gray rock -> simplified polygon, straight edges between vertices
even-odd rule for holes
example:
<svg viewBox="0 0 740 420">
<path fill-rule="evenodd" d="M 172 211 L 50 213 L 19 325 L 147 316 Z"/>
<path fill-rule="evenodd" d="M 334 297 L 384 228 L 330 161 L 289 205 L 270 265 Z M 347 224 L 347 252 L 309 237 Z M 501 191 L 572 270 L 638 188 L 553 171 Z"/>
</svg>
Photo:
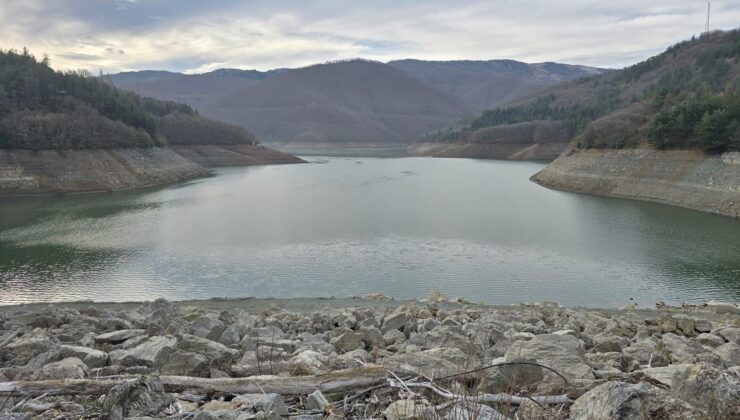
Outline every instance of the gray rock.
<svg viewBox="0 0 740 420">
<path fill-rule="evenodd" d="M 26 364 L 38 355 L 48 352 L 58 346 L 59 340 L 55 337 L 51 336 L 46 329 L 37 328 L 29 332 L 16 337 L 2 349 L 2 353 L 7 355 L 5 358 L 7 365 L 21 366 Z"/>
<path fill-rule="evenodd" d="M 740 346 L 732 342 L 728 342 L 714 349 L 713 353 L 719 356 L 725 367 L 730 367 L 740 365 Z"/>
<path fill-rule="evenodd" d="M 641 365 L 645 365 L 649 364 L 653 367 L 667 366 L 670 363 L 668 359 L 659 348 L 660 341 L 655 338 L 647 338 L 634 343 L 629 347 L 622 350 L 623 354 Z"/>
<path fill-rule="evenodd" d="M 721 302 L 716 301 L 712 300 L 707 303 L 707 308 L 718 314 L 740 314 L 740 308 L 736 305 L 731 303 Z"/>
<path fill-rule="evenodd" d="M 405 312 L 400 312 L 389 315 L 384 321 L 381 330 L 384 334 L 389 331 L 394 330 L 400 330 L 404 329 L 411 319 Z"/>
<path fill-rule="evenodd" d="M 594 388 L 577 399 L 573 404 L 570 411 L 570 420 L 584 420 L 645 419 L 649 418 L 641 401 L 646 392 L 642 384 L 633 385 L 621 382 L 608 382 Z"/>
<path fill-rule="evenodd" d="M 383 336 L 386 346 L 389 346 L 402 343 L 406 341 L 406 337 L 403 333 L 396 329 L 392 329 L 387 331 Z"/>
<path fill-rule="evenodd" d="M 694 327 L 697 332 L 702 333 L 707 333 L 711 331 L 712 331 L 713 325 L 711 321 L 703 319 L 695 319 L 694 322 Z"/>
<path fill-rule="evenodd" d="M 230 324 L 224 331 L 219 338 L 218 342 L 227 346 L 238 344 L 246 333 L 246 328 L 240 324 Z"/>
<path fill-rule="evenodd" d="M 41 379 L 81 379 L 86 377 L 88 373 L 88 369 L 84 362 L 76 357 L 69 357 L 56 362 L 47 364 L 41 369 L 40 376 Z"/>
<path fill-rule="evenodd" d="M 740 377 L 737 371 L 728 370 L 724 371 L 702 364 L 695 364 L 684 373 L 675 375 L 674 382 L 674 391 L 677 396 L 706 411 L 704 418 L 733 418 L 740 406 Z"/>
<path fill-rule="evenodd" d="M 434 418 L 432 408 L 427 404 L 419 403 L 414 400 L 409 399 L 405 400 L 400 400 L 392 403 L 382 412 L 387 420 L 404 420 L 413 419 Z"/>
<path fill-rule="evenodd" d="M 692 367 L 692 364 L 675 364 L 667 366 L 647 368 L 635 371 L 643 374 L 648 377 L 661 382 L 669 386 L 673 386 L 673 382 L 674 378 L 677 374 L 682 375 Z"/>
<path fill-rule="evenodd" d="M 716 331 L 716 335 L 717 334 L 722 337 L 729 342 L 733 342 L 736 344 L 740 345 L 740 328 L 734 327 L 726 327 Z"/>
<path fill-rule="evenodd" d="M 306 409 L 311 410 L 323 411 L 326 405 L 330 404 L 329 400 L 328 400 L 319 389 L 308 395 L 305 405 Z"/>
<path fill-rule="evenodd" d="M 102 412 L 109 420 L 120 420 L 131 417 L 150 415 L 156 415 L 175 401 L 174 397 L 164 392 L 163 386 L 157 379 L 151 378 L 142 378 L 137 380 L 121 382 L 113 387 L 104 398 L 102 406 Z"/>
<path fill-rule="evenodd" d="M 318 374 L 326 372 L 326 366 L 329 362 L 329 357 L 313 350 L 304 350 L 289 359 L 289 363 L 291 366 L 291 370 L 295 372 L 300 372 L 304 374 Z"/>
<path fill-rule="evenodd" d="M 147 336 L 146 330 L 142 329 L 122 329 L 98 335 L 94 338 L 97 343 L 110 343 L 112 344 L 121 343 L 132 338 L 139 336 Z"/>
<path fill-rule="evenodd" d="M 219 409 L 221 410 L 205 411 L 200 411 L 195 415 L 194 420 L 248 420 L 256 418 L 253 414 L 241 411 L 229 409 Z"/>
<path fill-rule="evenodd" d="M 97 368 L 105 366 L 107 363 L 108 357 L 107 353 L 87 347 L 66 345 L 61 345 L 59 348 L 61 357 L 65 358 L 70 357 L 76 357 L 80 359 L 90 368 Z"/>
<path fill-rule="evenodd" d="M 613 335 L 605 334 L 598 334 L 592 338 L 593 344 L 593 351 L 602 353 L 613 352 L 622 352 L 622 350 L 630 345 L 630 340 L 623 337 Z"/>
<path fill-rule="evenodd" d="M 224 371 L 229 372 L 234 359 L 239 356 L 239 351 L 227 347 L 214 341 L 188 334 L 184 334 L 176 343 L 175 348 L 181 352 L 198 354 L 204 356 L 207 360 L 210 367 L 216 368 Z"/>
<path fill-rule="evenodd" d="M 580 379 L 594 379 L 593 368 L 586 363 L 580 340 L 570 335 L 560 335 L 546 334 L 535 336 L 531 341 L 515 341 L 509 348 L 504 357 L 506 361 L 515 361 L 523 358 L 534 359 L 539 363 L 554 369 L 566 377 Z M 561 381 L 553 373 L 546 373 L 546 377 Z"/>
<path fill-rule="evenodd" d="M 375 346 L 382 348 L 385 344 L 383 337 L 383 335 L 379 329 L 375 327 L 363 327 L 357 332 L 362 335 L 362 339 L 368 349 L 371 349 Z"/>
<path fill-rule="evenodd" d="M 165 359 L 174 348 L 177 343 L 177 338 L 166 336 L 155 336 L 150 338 L 145 342 L 133 348 L 129 349 L 115 350 L 109 353 L 110 363 L 114 365 L 159 367 L 165 360 Z"/>
<path fill-rule="evenodd" d="M 210 373 L 210 366 L 209 359 L 203 355 L 196 353 L 183 351 L 175 349 L 168 355 L 162 363 L 160 368 L 160 372 L 165 375 L 189 376 L 198 377 L 208 377 Z"/>
<path fill-rule="evenodd" d="M 588 353 L 584 355 L 588 363 L 597 370 L 615 370 L 625 372 L 632 370 L 633 362 L 629 357 L 620 352 L 607 352 L 603 353 Z M 634 362 L 635 368 L 640 366 Z"/>
<path fill-rule="evenodd" d="M 225 330 L 227 326 L 219 318 L 211 314 L 207 315 L 204 315 L 196 319 L 191 326 L 191 331 L 192 335 L 203 338 L 206 338 L 210 340 L 217 340 Z"/>
<path fill-rule="evenodd" d="M 351 351 L 360 348 L 364 346 L 363 338 L 364 338 L 363 334 L 350 332 L 349 333 L 345 333 L 337 337 L 330 340 L 330 343 L 335 346 L 338 351 L 345 352 Z"/>
<path fill-rule="evenodd" d="M 698 343 L 690 339 L 670 333 L 664 334 L 660 341 L 660 348 L 667 354 L 671 363 L 693 363 L 698 360 L 697 355 L 705 352 L 705 349 Z"/>
<path fill-rule="evenodd" d="M 509 418 L 500 413 L 493 408 L 487 405 L 474 403 L 475 402 L 467 402 L 463 403 L 459 403 L 453 406 L 444 418 L 447 420 L 508 420 Z M 420 418 L 429 418 L 427 417 L 417 417 Z"/>
<path fill-rule="evenodd" d="M 405 372 L 422 374 L 430 378 L 440 377 L 450 375 L 464 371 L 465 367 L 463 363 L 467 356 L 460 349 L 454 348 L 441 348 L 420 352 L 406 353 L 393 355 L 382 360 L 382 365 L 395 372 Z"/>
<path fill-rule="evenodd" d="M 290 412 L 279 394 L 273 393 L 269 394 L 244 394 L 236 396 L 232 401 L 233 404 L 238 404 L 242 410 L 251 410 L 257 412 L 273 412 L 280 416 L 285 416 Z"/>
<path fill-rule="evenodd" d="M 694 340 L 703 345 L 708 347 L 715 348 L 725 344 L 725 340 L 721 337 L 713 334 L 707 333 L 700 333 Z"/>
</svg>

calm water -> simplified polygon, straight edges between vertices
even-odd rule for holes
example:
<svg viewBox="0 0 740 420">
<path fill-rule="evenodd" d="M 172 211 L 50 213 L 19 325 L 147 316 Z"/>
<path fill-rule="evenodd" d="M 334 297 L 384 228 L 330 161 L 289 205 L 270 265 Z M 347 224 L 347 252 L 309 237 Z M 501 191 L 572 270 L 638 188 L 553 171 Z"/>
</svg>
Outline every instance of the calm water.
<svg viewBox="0 0 740 420">
<path fill-rule="evenodd" d="M 100 195 L 0 200 L 0 303 L 91 299 L 108 301 L 251 296 L 355 296 L 378 292 L 398 298 L 423 298 L 430 290 L 490 303 L 554 300 L 566 305 L 618 306 L 632 298 L 648 307 L 660 299 L 668 303 L 702 302 L 712 298 L 740 302 L 740 221 L 654 204 L 577 195 L 549 190 L 527 181 L 541 164 L 457 159 L 405 158 L 311 158 L 311 164 L 221 170 L 215 177 L 163 189 Z"/>
</svg>

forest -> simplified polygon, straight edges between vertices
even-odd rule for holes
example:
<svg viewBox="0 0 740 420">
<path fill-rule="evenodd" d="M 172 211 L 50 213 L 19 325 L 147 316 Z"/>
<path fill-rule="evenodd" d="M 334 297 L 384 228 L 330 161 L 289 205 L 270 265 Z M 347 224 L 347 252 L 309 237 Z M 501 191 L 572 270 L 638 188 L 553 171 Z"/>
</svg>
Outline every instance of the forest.
<svg viewBox="0 0 740 420">
<path fill-rule="evenodd" d="M 54 71 L 47 56 L 39 60 L 25 48 L 21 52 L 13 50 L 0 51 L 0 148 L 43 149 L 70 149 L 162 146 L 168 144 L 254 144 L 258 142 L 254 136 L 242 128 L 205 119 L 188 105 L 142 97 L 116 88 L 104 77 L 95 77 L 87 71 Z"/>
</svg>

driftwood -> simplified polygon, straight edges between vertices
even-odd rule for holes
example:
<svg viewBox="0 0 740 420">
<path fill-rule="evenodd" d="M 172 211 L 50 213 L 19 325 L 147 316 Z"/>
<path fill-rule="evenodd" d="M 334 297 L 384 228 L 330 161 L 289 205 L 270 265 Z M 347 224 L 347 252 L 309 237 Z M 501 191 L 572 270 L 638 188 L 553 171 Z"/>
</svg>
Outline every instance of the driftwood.
<svg viewBox="0 0 740 420">
<path fill-rule="evenodd" d="M 501 403 L 515 405 L 520 405 L 529 400 L 541 405 L 556 405 L 573 403 L 567 395 L 541 396 L 522 397 L 505 393 L 491 394 L 486 393 L 468 396 L 455 394 L 439 387 L 429 382 L 407 382 L 402 385 L 405 389 L 418 387 L 430 389 L 438 395 L 444 398 L 459 401 L 466 401 L 480 403 Z M 389 380 L 391 387 L 400 388 L 399 384 Z"/>
<path fill-rule="evenodd" d="M 6 337 L 1 343 L 0 341 L 0 348 L 4 347 L 6 345 L 12 341 L 22 330 L 20 327 Z"/>
<path fill-rule="evenodd" d="M 289 377 L 269 376 L 256 376 L 244 378 L 207 378 L 176 376 L 158 376 L 166 392 L 180 392 L 189 391 L 199 393 L 223 392 L 228 393 L 277 393 L 283 395 L 293 395 L 310 394 L 318 389 L 326 394 L 347 392 L 380 384 L 386 381 L 387 369 L 375 366 L 360 367 L 362 368 L 341 370 L 319 375 Z M 0 395 L 12 394 L 20 396 L 33 397 L 46 394 L 50 396 L 63 395 L 105 395 L 113 386 L 124 381 L 133 381 L 138 379 L 129 377 L 103 379 L 75 379 L 28 381 L 0 382 Z"/>
</svg>

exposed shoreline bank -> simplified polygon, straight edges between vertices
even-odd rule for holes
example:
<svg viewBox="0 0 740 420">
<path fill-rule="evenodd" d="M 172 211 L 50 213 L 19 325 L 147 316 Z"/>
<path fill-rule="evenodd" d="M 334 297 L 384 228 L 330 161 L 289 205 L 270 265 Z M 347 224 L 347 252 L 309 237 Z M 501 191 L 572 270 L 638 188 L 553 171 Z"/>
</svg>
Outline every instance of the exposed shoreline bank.
<svg viewBox="0 0 740 420">
<path fill-rule="evenodd" d="M 28 304 L 0 307 L 0 400 L 9 399 L 0 415 L 56 417 L 80 415 L 81 411 L 110 418 L 137 416 L 212 419 L 297 418 L 304 419 L 366 417 L 397 419 L 409 417 L 476 418 L 605 418 L 630 409 L 641 419 L 657 412 L 671 418 L 717 418 L 736 415 L 740 395 L 740 305 L 714 302 L 702 306 L 607 309 L 562 308 L 551 302 L 498 306 L 458 303 L 434 294 L 424 301 L 397 301 L 377 295 L 362 298 L 234 299 L 170 302 L 159 300 L 153 302 Z M 600 409 L 603 417 L 592 417 Z"/>
</svg>

